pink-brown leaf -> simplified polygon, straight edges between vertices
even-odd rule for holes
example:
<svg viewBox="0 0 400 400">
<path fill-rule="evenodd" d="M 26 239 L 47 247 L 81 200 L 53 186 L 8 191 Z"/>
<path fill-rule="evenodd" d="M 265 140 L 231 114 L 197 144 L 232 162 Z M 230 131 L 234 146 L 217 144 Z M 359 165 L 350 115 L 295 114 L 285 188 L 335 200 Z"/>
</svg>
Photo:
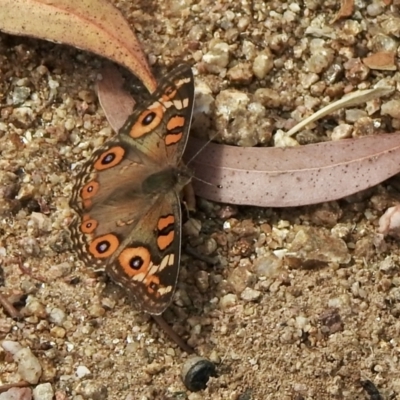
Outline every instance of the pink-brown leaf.
<svg viewBox="0 0 400 400">
<path fill-rule="evenodd" d="M 335 200 L 373 186 L 385 180 L 399 172 L 398 160 L 400 156 L 400 134 L 385 134 L 357 139 L 350 139 L 334 142 L 328 142 L 291 148 L 242 148 L 211 143 L 205 149 L 189 166 L 195 170 L 195 176 L 201 180 L 194 179 L 193 183 L 196 193 L 201 196 L 214 201 L 237 204 L 273 207 L 285 207 L 305 205 Z M 189 159 L 204 143 L 196 139 L 190 139 L 185 157 Z"/>
<path fill-rule="evenodd" d="M 102 69 L 100 78 L 97 83 L 97 92 L 100 104 L 106 114 L 107 120 L 115 131 L 119 131 L 122 127 L 128 117 L 133 111 L 135 104 L 134 100 L 129 93 L 123 90 L 123 84 L 124 82 L 122 77 L 118 70 L 112 65 L 107 65 Z"/>
<path fill-rule="evenodd" d="M 71 45 L 97 54 L 110 59 L 126 67 L 139 78 L 150 91 L 154 91 L 156 83 L 151 73 L 145 56 L 136 37 L 120 12 L 108 0 L 0 0 L 0 30 L 17 35 L 24 35 Z"/>
</svg>

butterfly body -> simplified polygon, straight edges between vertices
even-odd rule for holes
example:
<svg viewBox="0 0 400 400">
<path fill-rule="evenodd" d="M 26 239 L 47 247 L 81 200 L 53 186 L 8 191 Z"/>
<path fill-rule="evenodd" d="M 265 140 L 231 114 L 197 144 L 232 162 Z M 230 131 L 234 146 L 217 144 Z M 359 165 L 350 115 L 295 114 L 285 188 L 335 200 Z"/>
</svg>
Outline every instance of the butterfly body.
<svg viewBox="0 0 400 400">
<path fill-rule="evenodd" d="M 104 268 L 115 282 L 125 287 L 143 310 L 153 314 L 160 314 L 171 302 L 179 272 L 181 231 L 180 191 L 191 179 L 190 171 L 180 162 L 188 137 L 193 107 L 194 91 L 193 75 L 189 66 L 181 65 L 164 78 L 150 99 L 136 109 L 116 136 L 95 151 L 79 172 L 72 193 L 70 205 L 77 215 L 69 227 L 74 248 L 79 256 L 86 264 Z"/>
</svg>

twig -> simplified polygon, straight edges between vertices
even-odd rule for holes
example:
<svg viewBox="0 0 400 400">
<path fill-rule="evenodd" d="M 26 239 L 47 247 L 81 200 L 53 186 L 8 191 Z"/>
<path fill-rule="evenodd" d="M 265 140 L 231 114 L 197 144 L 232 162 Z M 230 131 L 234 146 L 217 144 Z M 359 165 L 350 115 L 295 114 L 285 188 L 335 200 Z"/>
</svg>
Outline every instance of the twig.
<svg viewBox="0 0 400 400">
<path fill-rule="evenodd" d="M 20 258 L 18 256 L 17 258 L 17 262 L 18 266 L 22 273 L 29 276 L 33 279 L 34 279 L 43 283 L 47 283 L 47 280 L 43 277 L 39 275 L 33 274 L 31 270 L 23 265 L 23 264 Z"/>
<path fill-rule="evenodd" d="M 172 341 L 173 341 L 184 351 L 189 354 L 193 354 L 194 350 L 180 337 L 164 319 L 162 316 L 152 315 L 153 318 L 156 322 Z"/>
<path fill-rule="evenodd" d="M 214 266 L 218 264 L 218 260 L 217 257 L 213 257 L 202 254 L 199 252 L 194 248 L 188 245 L 185 248 L 185 252 L 189 255 L 190 255 L 201 261 L 205 262 L 206 264 Z"/>
<path fill-rule="evenodd" d="M 4 309 L 10 316 L 11 318 L 15 320 L 19 320 L 22 319 L 22 316 L 18 310 L 9 302 L 7 298 L 5 298 L 1 293 L 0 295 L 0 303 Z"/>
</svg>

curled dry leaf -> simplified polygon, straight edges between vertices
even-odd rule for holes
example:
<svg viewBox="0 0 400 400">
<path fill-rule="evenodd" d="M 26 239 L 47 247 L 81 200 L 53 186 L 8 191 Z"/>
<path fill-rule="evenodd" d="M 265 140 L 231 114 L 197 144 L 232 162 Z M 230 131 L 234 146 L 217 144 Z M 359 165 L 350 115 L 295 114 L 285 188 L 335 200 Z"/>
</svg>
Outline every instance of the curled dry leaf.
<svg viewBox="0 0 400 400">
<path fill-rule="evenodd" d="M 109 64 L 102 68 L 100 79 L 97 84 L 97 92 L 100 104 L 106 114 L 108 122 L 116 132 L 120 130 L 128 117 L 133 111 L 135 105 L 135 101 L 129 93 L 123 90 L 123 78 L 115 66 Z"/>
<path fill-rule="evenodd" d="M 378 232 L 385 235 L 389 235 L 397 237 L 400 237 L 400 205 L 388 208 L 384 214 L 383 214 L 379 220 L 379 227 Z"/>
<path fill-rule="evenodd" d="M 284 207 L 306 205 L 335 200 L 373 186 L 398 173 L 400 169 L 397 161 L 400 156 L 400 134 L 388 134 L 357 139 L 351 139 L 290 148 L 246 148 L 210 143 L 189 163 L 189 167 L 194 169 L 195 173 L 193 184 L 197 195 L 215 201 L 234 204 L 273 207 Z M 119 129 L 129 114 L 121 116 L 118 122 L 113 116 L 116 103 L 119 107 L 127 100 L 130 106 L 122 108 L 127 109 L 132 105 L 122 87 L 122 81 L 118 76 L 118 71 L 114 68 L 103 74 L 104 79 L 98 83 L 98 93 L 102 106 L 110 105 L 108 109 L 104 108 L 104 112 L 115 130 Z M 190 137 L 184 158 L 188 162 L 206 142 Z M 364 100 L 373 94 L 369 92 L 364 95 Z M 107 79 L 112 79 L 115 84 L 109 85 Z M 345 101 L 352 103 L 355 99 L 349 98 Z"/>
<path fill-rule="evenodd" d="M 151 93 L 156 87 L 156 81 L 152 75 L 145 56 L 136 37 L 120 12 L 108 0 L 0 0 L 0 30 L 11 34 L 28 36 L 71 45 L 92 52 L 110 59 L 126 67 L 141 80 Z"/>
</svg>

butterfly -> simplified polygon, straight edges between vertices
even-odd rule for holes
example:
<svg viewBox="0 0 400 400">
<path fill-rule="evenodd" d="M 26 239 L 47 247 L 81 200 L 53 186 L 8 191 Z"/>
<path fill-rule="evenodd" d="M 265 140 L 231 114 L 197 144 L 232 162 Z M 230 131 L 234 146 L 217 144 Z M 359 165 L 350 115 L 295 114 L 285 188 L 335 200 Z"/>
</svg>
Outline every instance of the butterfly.
<svg viewBox="0 0 400 400">
<path fill-rule="evenodd" d="M 95 151 L 83 165 L 76 177 L 69 204 L 76 215 L 69 227 L 73 248 L 83 262 L 98 269 L 104 269 L 111 279 L 126 289 L 140 309 L 154 315 L 160 315 L 170 304 L 174 293 L 180 268 L 181 218 L 180 191 L 191 181 L 192 173 L 181 161 L 188 138 L 193 110 L 194 98 L 194 81 L 191 67 L 181 64 L 164 77 L 151 97 L 136 108 L 116 135 Z"/>
</svg>

